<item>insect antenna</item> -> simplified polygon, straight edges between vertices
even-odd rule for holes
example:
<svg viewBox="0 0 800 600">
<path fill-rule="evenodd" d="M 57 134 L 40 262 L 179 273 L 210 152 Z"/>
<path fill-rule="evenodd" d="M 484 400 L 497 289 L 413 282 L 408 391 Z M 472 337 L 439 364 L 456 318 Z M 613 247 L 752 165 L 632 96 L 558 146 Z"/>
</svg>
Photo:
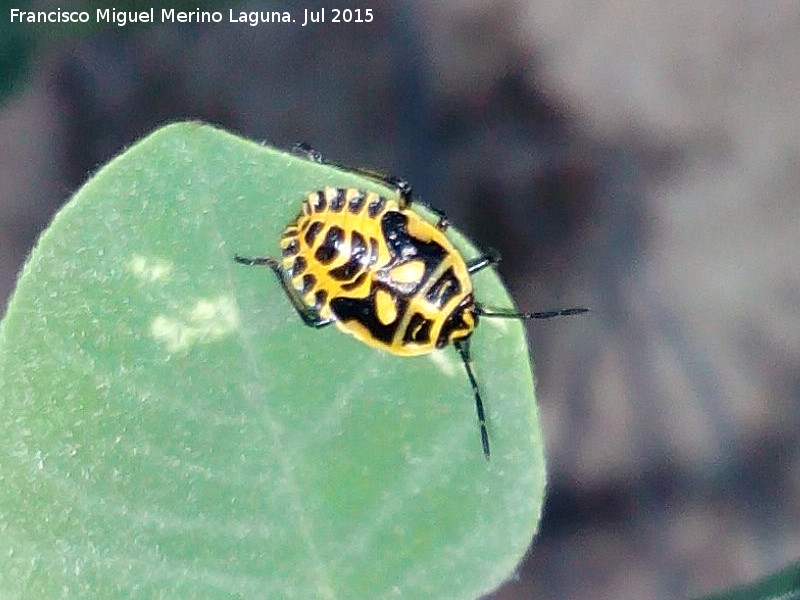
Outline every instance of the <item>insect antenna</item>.
<svg viewBox="0 0 800 600">
<path fill-rule="evenodd" d="M 481 442 L 484 456 L 486 460 L 490 460 L 490 450 L 488 434 L 486 426 L 484 409 L 482 400 L 477 382 L 471 366 L 471 361 L 469 345 L 469 338 L 463 338 L 452 342 L 459 353 L 465 367 L 474 395 L 478 422 L 480 430 Z"/>
<path fill-rule="evenodd" d="M 532 312 L 516 312 L 511 310 L 497 309 L 487 309 L 480 305 L 476 305 L 475 311 L 477 315 L 481 317 L 498 318 L 523 319 L 523 320 L 532 319 L 547 319 L 562 316 L 571 316 L 585 313 L 591 310 L 583 307 L 574 307 L 544 311 Z"/>
</svg>

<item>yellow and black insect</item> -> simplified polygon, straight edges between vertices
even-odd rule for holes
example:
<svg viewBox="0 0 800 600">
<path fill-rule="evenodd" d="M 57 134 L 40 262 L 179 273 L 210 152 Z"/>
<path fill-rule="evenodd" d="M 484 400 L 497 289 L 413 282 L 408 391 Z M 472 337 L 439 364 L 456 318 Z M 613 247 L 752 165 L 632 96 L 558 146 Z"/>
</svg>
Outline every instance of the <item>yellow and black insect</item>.
<svg viewBox="0 0 800 600">
<path fill-rule="evenodd" d="M 246 258 L 236 254 L 235 261 L 247 265 L 265 265 L 273 270 L 292 304 L 306 325 L 318 328 L 334 323 L 342 330 L 369 345 L 397 355 L 410 356 L 425 354 L 452 343 L 460 355 L 473 391 L 484 457 L 490 458 L 490 447 L 481 395 L 471 364 L 469 341 L 480 317 L 541 319 L 586 312 L 585 307 L 528 313 L 487 309 L 474 299 L 471 275 L 498 262 L 497 255 L 487 254 L 466 261 L 446 236 L 447 220 L 440 211 L 438 224 L 428 222 L 412 208 L 411 189 L 404 180 L 380 177 L 368 171 L 357 171 L 396 189 L 397 197 L 388 197 L 364 189 L 328 187 L 310 192 L 303 201 L 299 215 L 287 226 L 280 240 L 281 258 Z M 314 162 L 322 162 L 319 154 L 303 143 L 294 149 Z"/>
</svg>

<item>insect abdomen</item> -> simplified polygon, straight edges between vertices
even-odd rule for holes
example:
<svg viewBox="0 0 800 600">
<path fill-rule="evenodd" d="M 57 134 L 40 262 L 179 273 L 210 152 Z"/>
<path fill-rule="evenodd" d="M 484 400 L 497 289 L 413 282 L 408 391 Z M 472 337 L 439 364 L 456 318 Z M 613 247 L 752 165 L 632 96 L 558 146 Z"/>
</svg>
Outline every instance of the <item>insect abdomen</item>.
<svg viewBox="0 0 800 600">
<path fill-rule="evenodd" d="M 288 277 L 307 305 L 317 310 L 322 318 L 331 318 L 330 300 L 337 296 L 364 297 L 370 293 L 370 271 L 389 260 L 389 254 L 381 240 L 380 218 L 388 209 L 397 209 L 397 202 L 374 193 L 353 188 L 327 188 L 307 194 L 297 218 L 286 228 L 281 238 L 282 266 Z"/>
</svg>

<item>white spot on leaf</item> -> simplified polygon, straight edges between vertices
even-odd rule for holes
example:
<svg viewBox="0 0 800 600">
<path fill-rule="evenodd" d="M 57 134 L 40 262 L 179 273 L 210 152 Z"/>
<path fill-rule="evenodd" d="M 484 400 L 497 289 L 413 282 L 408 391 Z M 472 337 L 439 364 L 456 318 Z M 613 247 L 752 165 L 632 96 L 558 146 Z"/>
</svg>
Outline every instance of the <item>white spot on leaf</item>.
<svg viewBox="0 0 800 600">
<path fill-rule="evenodd" d="M 173 266 L 172 262 L 161 258 L 153 257 L 146 257 L 138 254 L 134 254 L 128 264 L 128 268 L 135 277 L 146 283 L 150 283 L 168 280 L 171 275 Z"/>
<path fill-rule="evenodd" d="M 445 376 L 452 377 L 456 376 L 459 362 L 456 351 L 450 347 L 442 350 L 437 350 L 429 354 L 430 359 L 435 365 Z"/>
<path fill-rule="evenodd" d="M 237 307 L 232 297 L 228 296 L 221 296 L 214 299 L 199 299 L 183 318 L 177 318 L 164 315 L 157 315 L 152 321 L 150 327 L 150 334 L 155 340 L 164 345 L 169 352 L 183 352 L 196 343 L 211 343 L 224 337 L 239 327 L 239 316 Z"/>
</svg>

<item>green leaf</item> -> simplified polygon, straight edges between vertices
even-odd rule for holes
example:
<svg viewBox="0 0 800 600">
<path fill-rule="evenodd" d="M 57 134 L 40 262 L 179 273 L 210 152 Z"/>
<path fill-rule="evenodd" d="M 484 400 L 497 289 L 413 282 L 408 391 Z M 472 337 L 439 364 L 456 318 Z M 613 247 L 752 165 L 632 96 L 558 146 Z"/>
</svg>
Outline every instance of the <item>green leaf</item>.
<svg viewBox="0 0 800 600">
<path fill-rule="evenodd" d="M 472 339 L 474 365 L 485 400 L 493 453 L 489 463 L 482 457 L 471 388 L 454 348 L 411 359 L 378 352 L 333 327 L 316 330 L 303 326 L 269 269 L 237 265 L 231 257 L 276 254 L 279 236 L 307 192 L 327 185 L 381 187 L 361 176 L 298 158 L 197 123 L 180 123 L 159 130 L 103 167 L 56 217 L 24 267 L 0 331 L 0 598 L 174 598 L 469 599 L 491 590 L 508 577 L 525 552 L 537 526 L 543 498 L 544 464 L 525 334 L 520 322 L 484 319 Z M 488 269 L 475 276 L 476 296 L 490 306 L 513 305 L 497 276 Z M 458 233 L 447 231 L 467 257 L 479 254 Z"/>
</svg>

